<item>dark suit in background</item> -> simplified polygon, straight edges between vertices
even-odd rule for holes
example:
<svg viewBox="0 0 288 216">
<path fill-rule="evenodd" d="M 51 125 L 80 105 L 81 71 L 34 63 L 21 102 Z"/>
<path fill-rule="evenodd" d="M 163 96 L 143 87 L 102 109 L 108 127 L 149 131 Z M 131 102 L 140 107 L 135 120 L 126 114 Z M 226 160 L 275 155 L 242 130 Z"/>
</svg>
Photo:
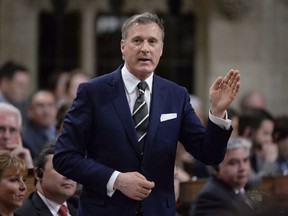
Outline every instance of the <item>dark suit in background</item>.
<svg viewBox="0 0 288 216">
<path fill-rule="evenodd" d="M 225 184 L 220 180 L 213 176 L 211 176 L 201 190 L 193 202 L 191 207 L 190 216 L 220 216 L 245 216 L 256 215 L 256 212 L 248 205 L 235 193 L 233 189 Z"/>
<path fill-rule="evenodd" d="M 18 215 L 25 216 L 52 216 L 52 214 L 49 209 L 40 197 L 36 191 L 32 193 L 31 193 L 28 198 L 24 201 L 21 207 L 22 208 L 16 209 L 15 213 Z M 76 215 L 77 207 L 76 207 L 69 203 L 69 199 L 67 202 L 67 204 L 68 208 L 71 215 L 74 216 Z"/>
</svg>

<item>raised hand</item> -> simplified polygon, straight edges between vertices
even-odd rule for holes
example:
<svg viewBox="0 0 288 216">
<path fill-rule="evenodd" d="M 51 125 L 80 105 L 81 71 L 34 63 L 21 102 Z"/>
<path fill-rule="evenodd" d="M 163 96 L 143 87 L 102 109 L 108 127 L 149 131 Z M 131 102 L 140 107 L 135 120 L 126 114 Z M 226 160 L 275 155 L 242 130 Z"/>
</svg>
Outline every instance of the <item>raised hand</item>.
<svg viewBox="0 0 288 216">
<path fill-rule="evenodd" d="M 225 111 L 232 102 L 236 96 L 239 90 L 240 86 L 240 75 L 239 71 L 234 69 L 230 69 L 226 76 L 223 78 L 220 76 L 216 79 L 210 88 L 209 97 L 210 102 L 211 106 L 211 113 L 215 116 L 220 118 L 224 118 Z"/>
<path fill-rule="evenodd" d="M 149 181 L 141 174 L 137 172 L 130 172 L 126 173 L 120 173 L 117 178 L 114 184 L 114 187 L 119 190 L 125 195 L 130 198 L 139 201 L 145 199 L 151 192 L 155 185 L 154 182 Z"/>
</svg>

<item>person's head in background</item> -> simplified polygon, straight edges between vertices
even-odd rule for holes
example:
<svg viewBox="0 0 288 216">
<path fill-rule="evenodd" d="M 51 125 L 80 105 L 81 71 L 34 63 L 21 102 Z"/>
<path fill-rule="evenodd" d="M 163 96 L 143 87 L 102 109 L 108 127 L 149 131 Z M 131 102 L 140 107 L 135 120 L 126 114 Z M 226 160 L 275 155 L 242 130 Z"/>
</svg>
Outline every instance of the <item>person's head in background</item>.
<svg viewBox="0 0 288 216">
<path fill-rule="evenodd" d="M 55 146 L 55 142 L 49 142 L 44 148 L 38 156 L 35 161 L 34 175 L 36 180 L 36 190 L 40 192 L 44 196 L 49 199 L 59 204 L 62 204 L 75 194 L 76 188 L 76 182 L 71 180 L 60 174 L 54 169 L 52 161 L 54 154 Z"/>
<path fill-rule="evenodd" d="M 275 125 L 273 133 L 273 138 L 275 142 L 278 146 L 279 152 L 280 157 L 286 161 L 288 161 L 288 116 L 280 116 L 276 118 L 275 119 Z"/>
<path fill-rule="evenodd" d="M 264 96 L 261 92 L 256 90 L 254 90 L 247 92 L 240 100 L 240 110 L 241 112 L 245 112 L 247 110 L 251 108 L 264 109 L 266 109 L 265 100 Z"/>
<path fill-rule="evenodd" d="M 82 82 L 85 82 L 89 80 L 90 78 L 90 76 L 79 69 L 75 69 L 70 72 L 69 77 L 66 84 L 66 94 L 68 98 L 68 101 L 72 101 L 76 96 L 77 90 L 79 86 Z"/>
<path fill-rule="evenodd" d="M 55 71 L 50 78 L 49 83 L 49 88 L 54 94 L 56 101 L 57 107 L 59 107 L 62 103 L 64 101 L 67 99 L 67 95 L 66 91 L 67 83 L 69 79 L 70 74 L 68 71 L 64 71 L 64 70 L 62 71 Z"/>
<path fill-rule="evenodd" d="M 23 147 L 22 142 L 21 135 L 22 117 L 20 112 L 18 108 L 17 108 L 11 104 L 3 102 L 0 102 L 0 152 L 4 152 L 10 154 L 11 156 L 15 156 L 19 157 L 25 161 L 28 168 L 33 168 L 33 163 L 31 155 L 29 149 Z"/>
<path fill-rule="evenodd" d="M 239 189 L 244 188 L 248 181 L 251 169 L 250 164 L 250 156 L 251 142 L 247 139 L 240 137 L 231 137 L 228 142 L 227 149 L 224 160 L 217 166 L 213 167 L 214 169 L 212 172 L 214 176 L 215 176 L 222 181 L 231 188 L 235 189 Z"/>
<path fill-rule="evenodd" d="M 21 128 L 22 124 L 22 117 L 20 111 L 14 106 L 10 104 L 4 102 L 0 102 L 0 150 L 9 152 L 13 150 L 15 144 L 19 144 Z"/>
<path fill-rule="evenodd" d="M 56 118 L 56 112 L 57 112 L 55 96 L 54 95 L 51 91 L 47 90 L 39 90 L 32 94 L 30 99 L 27 114 L 28 112 L 28 119 L 34 123 L 36 125 L 43 128 L 48 128 L 55 124 Z"/>
<path fill-rule="evenodd" d="M 30 90 L 30 75 L 28 71 L 25 67 L 20 64 L 10 61 L 3 65 L 0 69 L 0 90 L 3 96 L 7 101 L 7 102 L 11 103 L 16 106 L 26 100 L 29 94 Z"/>
<path fill-rule="evenodd" d="M 245 137 L 246 138 L 251 139 L 253 147 L 252 148 L 257 151 L 259 150 L 261 151 L 264 145 L 269 145 L 273 143 L 273 138 L 272 136 L 274 128 L 274 118 L 267 110 L 261 109 L 251 109 L 247 110 L 239 116 L 238 130 L 239 136 Z"/>
<path fill-rule="evenodd" d="M 239 119 L 239 115 L 236 110 L 232 108 L 229 108 L 227 109 L 228 119 L 232 120 L 231 121 L 231 125 L 233 129 L 231 136 L 238 136 L 238 127 Z"/>
<path fill-rule="evenodd" d="M 6 153 L 0 153 L 0 215 L 13 215 L 14 210 L 22 205 L 23 200 L 24 200 L 27 189 L 24 179 L 27 173 L 26 165 L 24 161 L 18 157 L 14 157 Z"/>
</svg>

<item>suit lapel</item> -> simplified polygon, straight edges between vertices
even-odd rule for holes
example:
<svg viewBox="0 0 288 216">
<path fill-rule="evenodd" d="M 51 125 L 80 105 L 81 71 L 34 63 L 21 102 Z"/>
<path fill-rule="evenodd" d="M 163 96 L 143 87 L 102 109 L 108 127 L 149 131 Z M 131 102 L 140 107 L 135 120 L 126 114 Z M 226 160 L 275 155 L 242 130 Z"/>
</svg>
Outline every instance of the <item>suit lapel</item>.
<svg viewBox="0 0 288 216">
<path fill-rule="evenodd" d="M 44 216 L 52 216 L 52 215 L 49 209 L 46 205 L 42 200 L 36 191 L 35 191 L 32 196 L 32 198 L 34 205 L 37 210 L 39 214 L 39 215 Z"/>
<path fill-rule="evenodd" d="M 160 117 L 162 113 L 163 109 L 165 96 L 166 88 L 163 86 L 161 81 L 159 77 L 155 75 L 154 74 L 153 83 L 153 88 L 151 100 L 150 109 L 150 117 L 149 121 L 148 130 L 147 134 L 146 143 L 150 143 L 152 142 L 156 132 L 158 126 L 160 121 Z"/>
<path fill-rule="evenodd" d="M 140 146 L 138 142 L 136 132 L 135 130 L 133 121 L 125 92 L 125 89 L 124 84 L 121 77 L 121 68 L 118 68 L 112 75 L 112 79 L 107 82 L 110 86 L 111 90 L 110 94 L 112 102 L 117 113 L 120 119 L 128 137 L 134 148 L 139 158 L 141 157 L 140 152 Z"/>
</svg>

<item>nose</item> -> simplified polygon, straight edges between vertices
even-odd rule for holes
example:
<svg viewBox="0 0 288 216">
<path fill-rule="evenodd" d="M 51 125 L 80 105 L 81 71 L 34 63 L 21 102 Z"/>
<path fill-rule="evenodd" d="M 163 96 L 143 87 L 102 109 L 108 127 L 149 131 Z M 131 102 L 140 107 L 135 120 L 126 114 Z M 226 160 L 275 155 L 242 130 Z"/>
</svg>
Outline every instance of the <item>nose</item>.
<svg viewBox="0 0 288 216">
<path fill-rule="evenodd" d="M 19 187 L 20 191 L 26 191 L 27 189 L 27 187 L 24 181 L 22 180 L 20 180 L 20 183 Z"/>
<path fill-rule="evenodd" d="M 148 41 L 144 41 L 142 44 L 141 50 L 144 54 L 145 53 L 149 52 L 149 45 Z"/>
</svg>

